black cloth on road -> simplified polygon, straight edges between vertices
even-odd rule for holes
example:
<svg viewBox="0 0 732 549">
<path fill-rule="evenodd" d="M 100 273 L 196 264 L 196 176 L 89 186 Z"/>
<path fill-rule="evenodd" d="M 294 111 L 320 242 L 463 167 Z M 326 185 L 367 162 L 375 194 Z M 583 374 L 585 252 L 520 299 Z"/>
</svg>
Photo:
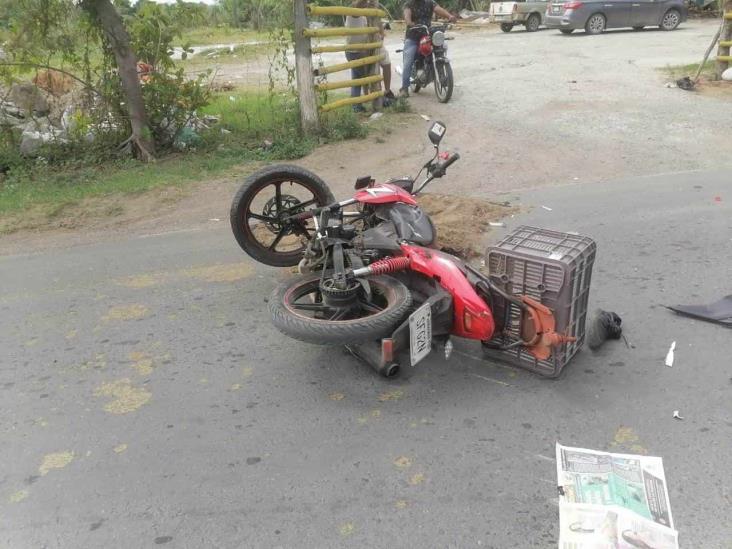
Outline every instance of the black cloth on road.
<svg viewBox="0 0 732 549">
<path fill-rule="evenodd" d="M 732 329 L 732 295 L 728 295 L 714 303 L 707 305 L 683 305 L 669 306 L 668 308 L 680 314 L 721 324 Z"/>
</svg>

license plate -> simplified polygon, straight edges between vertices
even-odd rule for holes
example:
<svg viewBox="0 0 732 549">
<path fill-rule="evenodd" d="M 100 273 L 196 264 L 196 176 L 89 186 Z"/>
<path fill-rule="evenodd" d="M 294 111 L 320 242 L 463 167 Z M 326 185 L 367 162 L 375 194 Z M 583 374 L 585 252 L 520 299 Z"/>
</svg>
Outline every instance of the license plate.
<svg viewBox="0 0 732 549">
<path fill-rule="evenodd" d="M 429 303 L 425 303 L 410 315 L 409 319 L 410 335 L 410 351 L 411 365 L 414 366 L 431 352 L 432 331 L 431 316 L 431 308 Z"/>
<path fill-rule="evenodd" d="M 560 6 L 553 6 L 552 9 L 552 13 L 554 13 L 556 14 L 560 12 Z"/>
</svg>

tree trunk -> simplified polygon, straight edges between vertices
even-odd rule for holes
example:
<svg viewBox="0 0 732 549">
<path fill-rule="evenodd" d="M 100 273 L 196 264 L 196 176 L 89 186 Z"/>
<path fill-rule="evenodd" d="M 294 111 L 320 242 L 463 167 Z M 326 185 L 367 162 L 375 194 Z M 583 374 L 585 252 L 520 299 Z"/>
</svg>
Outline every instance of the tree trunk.
<svg viewBox="0 0 732 549">
<path fill-rule="evenodd" d="M 304 36 L 303 32 L 307 27 L 306 0 L 294 0 L 294 14 L 295 32 L 294 36 L 297 80 L 300 108 L 301 125 L 303 132 L 307 135 L 315 135 L 320 131 L 317 102 L 317 97 L 315 91 L 310 38 Z"/>
<path fill-rule="evenodd" d="M 131 126 L 132 134 L 130 139 L 135 155 L 143 161 L 154 161 L 154 144 L 152 140 L 137 70 L 137 58 L 130 44 L 130 38 L 121 18 L 112 4 L 110 0 L 83 0 L 81 6 L 99 25 L 107 42 L 113 51 L 117 65 Z"/>
</svg>

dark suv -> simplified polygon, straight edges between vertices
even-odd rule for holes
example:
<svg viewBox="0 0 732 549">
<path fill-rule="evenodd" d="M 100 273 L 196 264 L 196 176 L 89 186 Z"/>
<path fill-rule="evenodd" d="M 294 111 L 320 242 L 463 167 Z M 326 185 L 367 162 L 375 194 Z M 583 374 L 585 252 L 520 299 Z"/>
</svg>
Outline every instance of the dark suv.
<svg viewBox="0 0 732 549">
<path fill-rule="evenodd" d="M 589 34 L 599 34 L 610 28 L 631 27 L 636 30 L 640 30 L 647 26 L 657 26 L 664 30 L 670 31 L 676 29 L 680 23 L 686 20 L 688 12 L 683 0 L 616 0 L 594 1 L 575 1 L 559 2 L 555 0 L 547 6 L 545 21 L 546 27 L 559 29 L 562 33 L 569 34 L 578 29 L 584 29 Z"/>
</svg>

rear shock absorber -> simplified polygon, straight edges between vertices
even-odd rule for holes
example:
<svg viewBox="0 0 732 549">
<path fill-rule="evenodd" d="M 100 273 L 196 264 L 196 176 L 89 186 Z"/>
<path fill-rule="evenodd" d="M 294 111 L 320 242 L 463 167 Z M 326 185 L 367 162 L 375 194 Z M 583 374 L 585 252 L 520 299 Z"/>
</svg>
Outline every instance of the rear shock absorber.
<svg viewBox="0 0 732 549">
<path fill-rule="evenodd" d="M 374 262 L 367 266 L 356 269 L 354 269 L 353 274 L 356 277 L 360 277 L 372 275 L 380 275 L 408 269 L 410 264 L 409 258 L 404 256 L 398 257 L 389 257 Z"/>
</svg>

